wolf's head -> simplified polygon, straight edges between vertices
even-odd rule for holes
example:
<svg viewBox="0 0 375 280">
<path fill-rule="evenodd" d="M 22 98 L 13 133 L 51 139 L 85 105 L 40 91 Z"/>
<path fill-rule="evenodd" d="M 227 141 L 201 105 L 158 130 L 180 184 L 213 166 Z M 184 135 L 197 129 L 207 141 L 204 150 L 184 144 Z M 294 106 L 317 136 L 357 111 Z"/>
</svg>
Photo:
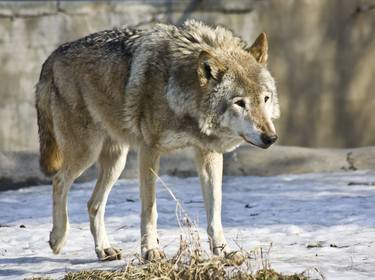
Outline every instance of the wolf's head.
<svg viewBox="0 0 375 280">
<path fill-rule="evenodd" d="M 201 114 L 199 124 L 202 131 L 209 135 L 219 135 L 224 131 L 236 137 L 240 137 L 245 141 L 261 148 L 267 148 L 278 139 L 272 120 L 279 118 L 279 107 L 274 79 L 266 68 L 268 53 L 268 46 L 266 34 L 262 32 L 249 49 L 215 50 L 202 51 L 199 56 L 197 73 L 202 93 L 200 107 Z"/>
</svg>

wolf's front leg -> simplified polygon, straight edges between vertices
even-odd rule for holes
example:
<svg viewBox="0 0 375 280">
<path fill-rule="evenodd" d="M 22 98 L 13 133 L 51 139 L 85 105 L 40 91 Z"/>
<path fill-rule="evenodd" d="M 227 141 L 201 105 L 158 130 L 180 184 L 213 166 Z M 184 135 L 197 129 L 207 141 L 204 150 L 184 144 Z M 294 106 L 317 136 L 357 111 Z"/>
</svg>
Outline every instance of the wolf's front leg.
<svg viewBox="0 0 375 280">
<path fill-rule="evenodd" d="M 209 238 L 211 251 L 216 255 L 223 255 L 233 260 L 235 264 L 239 264 L 243 262 L 243 256 L 238 252 L 230 252 L 230 248 L 228 246 L 224 236 L 221 219 L 222 191 L 223 156 L 219 153 L 211 151 L 203 150 L 196 148 L 196 154 L 197 168 L 200 178 L 202 191 L 205 205 L 207 220 L 207 231 Z"/>
<path fill-rule="evenodd" d="M 221 219 L 222 189 L 223 156 L 219 153 L 197 149 L 196 152 L 197 169 L 200 177 L 202 191 L 205 205 L 207 220 L 207 232 L 210 240 L 210 247 L 213 253 L 217 255 L 223 254 L 228 250 L 226 241 L 224 237 Z"/>
<path fill-rule="evenodd" d="M 138 152 L 139 160 L 140 192 L 141 202 L 141 248 L 142 256 L 147 260 L 159 259 L 164 257 L 164 253 L 159 249 L 157 233 L 157 218 L 156 195 L 156 191 L 155 187 L 156 177 L 155 173 L 159 172 L 160 153 L 152 147 L 145 145 L 141 145 Z"/>
</svg>

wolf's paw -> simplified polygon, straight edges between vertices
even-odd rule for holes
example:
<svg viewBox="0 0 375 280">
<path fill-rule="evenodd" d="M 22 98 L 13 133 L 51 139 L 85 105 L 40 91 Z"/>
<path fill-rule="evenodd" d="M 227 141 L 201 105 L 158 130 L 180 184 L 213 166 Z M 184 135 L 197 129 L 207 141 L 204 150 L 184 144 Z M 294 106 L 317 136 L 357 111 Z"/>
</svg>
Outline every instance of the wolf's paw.
<svg viewBox="0 0 375 280">
<path fill-rule="evenodd" d="M 230 247 L 229 249 L 228 245 L 224 242 L 220 243 L 216 243 L 221 245 L 217 246 L 219 245 L 212 245 L 209 247 L 213 248 L 212 251 L 213 254 L 217 256 L 225 256 L 226 254 L 231 252 Z"/>
<path fill-rule="evenodd" d="M 104 249 L 102 248 L 98 248 L 98 246 L 95 250 L 99 260 L 102 261 L 107 261 L 120 260 L 122 257 L 121 250 L 112 247 Z"/>
<path fill-rule="evenodd" d="M 165 254 L 161 249 L 157 248 L 153 248 L 146 251 L 144 255 L 144 259 L 148 261 L 152 261 L 159 260 L 165 258 Z"/>
<path fill-rule="evenodd" d="M 233 252 L 225 253 L 224 255 L 227 260 L 229 265 L 238 266 L 242 265 L 242 264 L 245 260 L 246 259 L 242 252 L 238 251 L 231 251 Z"/>
<path fill-rule="evenodd" d="M 54 230 L 54 228 L 50 233 L 49 244 L 54 254 L 59 254 L 64 246 L 67 238 L 67 230 L 63 231 Z"/>
</svg>

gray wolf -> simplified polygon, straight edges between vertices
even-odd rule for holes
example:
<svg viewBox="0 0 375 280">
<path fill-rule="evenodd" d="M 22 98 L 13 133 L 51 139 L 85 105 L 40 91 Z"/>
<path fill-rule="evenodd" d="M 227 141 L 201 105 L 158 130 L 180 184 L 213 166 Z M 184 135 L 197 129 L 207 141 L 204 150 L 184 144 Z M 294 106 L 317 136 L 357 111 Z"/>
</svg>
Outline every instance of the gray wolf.
<svg viewBox="0 0 375 280">
<path fill-rule="evenodd" d="M 141 252 L 145 259 L 152 260 L 165 256 L 158 246 L 157 227 L 157 209 L 155 195 L 155 176 L 153 172 L 158 172 L 160 154 L 188 146 L 195 148 L 197 168 L 200 178 L 207 218 L 207 229 L 212 253 L 220 255 L 233 256 L 224 237 L 221 219 L 223 153 L 232 150 L 244 142 L 263 148 L 269 147 L 278 138 L 272 121 L 280 115 L 274 79 L 267 69 L 268 43 L 265 33 L 261 33 L 254 43 L 250 46 L 223 27 L 212 28 L 198 21 L 189 20 L 182 27 L 160 24 L 145 30 L 125 28 L 102 31 L 60 46 L 48 58 L 43 65 L 36 91 L 36 105 L 38 120 L 40 144 L 40 165 L 45 174 L 53 176 L 53 226 L 48 244 L 57 255 L 62 249 L 67 238 L 69 227 L 67 208 L 67 194 L 74 180 L 93 163 L 98 162 L 99 173 L 95 188 L 88 204 L 90 227 L 94 239 L 96 254 L 101 261 L 120 258 L 120 251 L 112 247 L 108 240 L 104 222 L 105 207 L 110 190 L 124 168 L 129 147 L 133 146 L 138 148 L 141 207 Z"/>
</svg>

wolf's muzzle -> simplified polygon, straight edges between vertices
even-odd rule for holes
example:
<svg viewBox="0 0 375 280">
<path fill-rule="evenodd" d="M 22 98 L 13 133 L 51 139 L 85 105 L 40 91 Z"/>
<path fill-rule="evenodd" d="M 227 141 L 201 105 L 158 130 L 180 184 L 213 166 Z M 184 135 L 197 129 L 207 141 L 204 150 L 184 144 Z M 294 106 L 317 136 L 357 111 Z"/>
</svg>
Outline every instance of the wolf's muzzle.
<svg viewBox="0 0 375 280">
<path fill-rule="evenodd" d="M 269 146 L 276 142 L 278 138 L 279 137 L 275 134 L 271 135 L 268 135 L 264 133 L 262 133 L 260 137 L 261 137 L 262 142 L 266 145 Z"/>
</svg>

